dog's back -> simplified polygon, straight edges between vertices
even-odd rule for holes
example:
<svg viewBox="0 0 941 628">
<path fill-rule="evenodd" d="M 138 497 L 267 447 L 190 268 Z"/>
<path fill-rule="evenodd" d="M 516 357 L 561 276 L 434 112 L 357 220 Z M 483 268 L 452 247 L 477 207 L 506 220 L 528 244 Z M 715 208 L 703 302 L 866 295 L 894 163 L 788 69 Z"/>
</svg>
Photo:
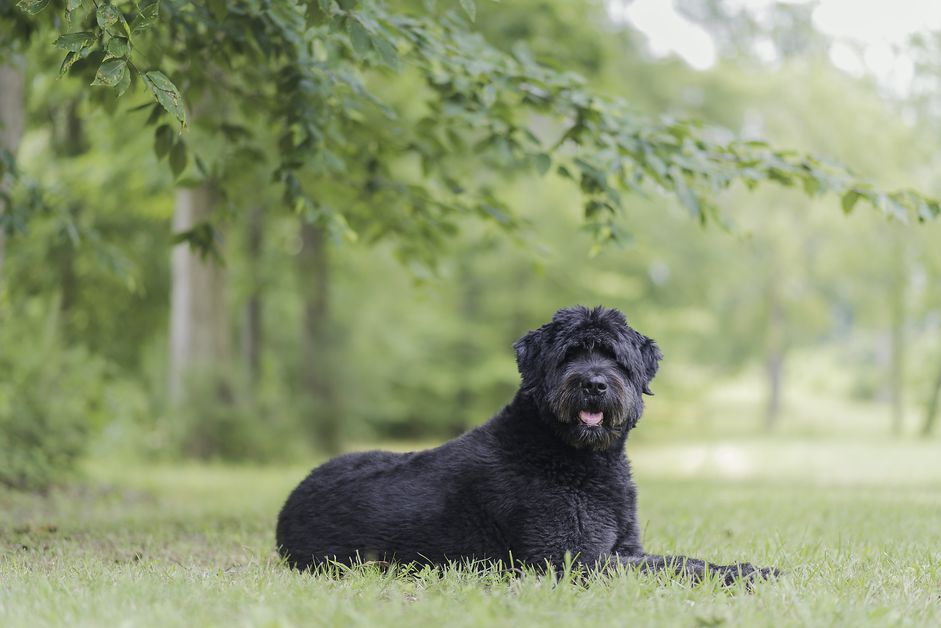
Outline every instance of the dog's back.
<svg viewBox="0 0 941 628">
<path fill-rule="evenodd" d="M 476 554 L 482 541 L 471 488 L 473 472 L 468 472 L 482 462 L 475 459 L 476 441 L 487 436 L 477 430 L 435 449 L 404 454 L 380 451 L 360 452 L 338 457 L 313 470 L 289 496 L 278 517 L 277 540 L 280 553 L 294 566 L 302 570 L 331 559 L 347 564 L 360 560 L 395 560 L 403 562 L 440 563 L 448 559 Z"/>
</svg>

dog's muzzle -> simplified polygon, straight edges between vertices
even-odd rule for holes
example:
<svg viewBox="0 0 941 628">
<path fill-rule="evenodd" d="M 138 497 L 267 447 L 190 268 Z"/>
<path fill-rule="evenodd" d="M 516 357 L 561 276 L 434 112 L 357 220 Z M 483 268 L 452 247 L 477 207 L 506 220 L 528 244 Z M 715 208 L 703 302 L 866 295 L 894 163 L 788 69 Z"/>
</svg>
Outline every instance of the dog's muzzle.
<svg viewBox="0 0 941 628">
<path fill-rule="evenodd" d="M 598 426 L 602 424 L 604 417 L 604 413 L 599 411 L 580 410 L 579 415 L 579 419 L 582 424 L 588 426 Z"/>
</svg>

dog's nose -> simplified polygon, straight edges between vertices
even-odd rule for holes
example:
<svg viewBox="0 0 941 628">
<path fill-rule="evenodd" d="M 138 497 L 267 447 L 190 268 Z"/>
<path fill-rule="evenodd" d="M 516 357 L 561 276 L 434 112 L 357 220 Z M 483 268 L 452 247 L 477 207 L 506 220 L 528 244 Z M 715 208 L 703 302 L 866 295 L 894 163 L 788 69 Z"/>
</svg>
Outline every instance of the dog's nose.
<svg viewBox="0 0 941 628">
<path fill-rule="evenodd" d="M 601 394 L 606 392 L 608 386 L 605 377 L 598 375 L 593 375 L 584 385 L 584 387 L 587 392 L 594 394 Z"/>
</svg>

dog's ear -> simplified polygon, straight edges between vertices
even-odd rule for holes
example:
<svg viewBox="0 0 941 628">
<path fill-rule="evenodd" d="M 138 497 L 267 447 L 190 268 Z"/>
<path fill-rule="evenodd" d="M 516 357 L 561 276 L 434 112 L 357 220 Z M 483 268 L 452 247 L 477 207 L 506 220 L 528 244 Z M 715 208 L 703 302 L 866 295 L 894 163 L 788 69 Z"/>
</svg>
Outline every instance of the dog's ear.
<svg viewBox="0 0 941 628">
<path fill-rule="evenodd" d="M 541 356 L 544 342 L 544 332 L 541 328 L 527 333 L 513 344 L 516 355 L 518 370 L 523 379 L 523 386 L 531 390 L 541 378 L 540 367 L 542 360 Z"/>
<path fill-rule="evenodd" d="M 656 343 L 651 338 L 638 334 L 642 340 L 640 348 L 641 359 L 645 381 L 642 389 L 644 394 L 652 396 L 654 393 L 649 389 L 649 384 L 655 376 L 659 366 L 659 361 L 662 359 L 663 355 Z"/>
<path fill-rule="evenodd" d="M 644 394 L 654 396 L 649 386 L 658 369 L 659 363 L 663 356 L 661 351 L 652 339 L 643 335 L 628 327 L 625 341 L 616 348 L 616 357 L 618 361 L 629 373 L 639 386 Z"/>
</svg>

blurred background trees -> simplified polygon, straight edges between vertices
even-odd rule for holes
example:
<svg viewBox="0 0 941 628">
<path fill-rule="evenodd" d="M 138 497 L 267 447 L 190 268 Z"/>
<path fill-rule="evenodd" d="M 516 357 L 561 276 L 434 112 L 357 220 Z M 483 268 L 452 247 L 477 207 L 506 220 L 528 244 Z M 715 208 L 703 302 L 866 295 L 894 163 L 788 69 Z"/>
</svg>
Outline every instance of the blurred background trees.
<svg viewBox="0 0 941 628">
<path fill-rule="evenodd" d="M 824 162 L 811 174 L 790 175 L 791 187 L 734 185 L 723 192 L 698 173 L 733 136 L 830 157 L 883 189 L 917 189 L 937 195 L 939 75 L 935 35 L 923 34 L 910 48 L 920 61 L 912 90 L 902 95 L 832 66 L 829 40 L 812 24 L 812 5 L 776 4 L 763 19 L 717 0 L 678 1 L 678 10 L 710 32 L 719 55 L 714 67 L 697 71 L 675 57 L 651 57 L 642 34 L 602 2 L 549 0 L 470 3 L 474 24 L 456 8 L 418 3 L 330 3 L 250 3 L 114 3 L 129 24 L 156 5 L 161 21 L 129 38 L 134 51 L 105 60 L 115 38 L 91 5 L 52 1 L 33 17 L 10 2 L 0 3 L 0 129 L 4 159 L 0 261 L 0 482 L 26 486 L 46 484 L 82 454 L 282 460 L 380 439 L 438 440 L 484 421 L 510 397 L 518 380 L 509 344 L 563 305 L 600 303 L 625 310 L 632 324 L 657 339 L 667 354 L 641 438 L 667 433 L 733 435 L 765 430 L 802 435 L 932 434 L 941 386 L 941 233 L 938 221 L 904 223 L 861 208 L 845 217 L 855 200 Z M 632 120 L 699 119 L 711 126 L 687 130 L 707 146 L 690 170 L 669 170 L 689 154 L 667 152 L 666 175 L 639 170 L 672 194 L 595 171 L 606 155 L 590 122 L 584 140 L 550 145 L 574 118 L 558 107 L 521 103 L 522 70 L 535 71 L 560 104 L 582 93 L 630 102 Z M 183 111 L 155 100 L 145 72 L 160 68 L 185 99 L 187 128 L 179 132 Z M 64 32 L 96 32 L 102 49 L 50 45 Z M 89 87 L 105 63 L 124 60 L 113 87 Z M 454 45 L 451 51 L 396 38 L 419 29 Z M 743 180 L 789 177 L 762 160 Z M 313 32 L 319 43 L 308 50 L 295 38 Z M 584 85 L 569 89 L 568 71 L 585 77 Z M 58 65 L 72 52 L 68 74 L 57 80 Z M 843 196 L 818 196 L 831 183 Z M 60 18 L 67 7 L 76 8 L 72 24 Z M 591 103 L 571 112 L 608 111 Z M 903 211 L 886 199 L 883 213 Z"/>
</svg>

